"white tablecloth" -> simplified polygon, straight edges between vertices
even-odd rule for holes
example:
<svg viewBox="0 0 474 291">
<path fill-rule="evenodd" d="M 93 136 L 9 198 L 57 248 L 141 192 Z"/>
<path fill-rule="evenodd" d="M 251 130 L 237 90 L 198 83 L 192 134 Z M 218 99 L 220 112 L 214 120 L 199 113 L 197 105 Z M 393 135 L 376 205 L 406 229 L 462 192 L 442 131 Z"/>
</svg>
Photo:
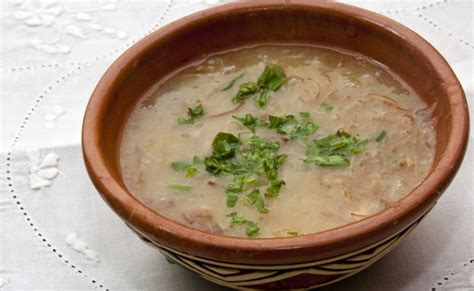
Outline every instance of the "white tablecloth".
<svg viewBox="0 0 474 291">
<path fill-rule="evenodd" d="M 189 13 L 219 4 L 217 0 L 131 1 L 57 1 L 53 0 L 21 1 L 1 0 L 0 62 L 1 97 L 0 262 L 0 290 L 44 289 L 55 290 L 75 289 L 148 290 L 224 290 L 175 265 L 171 265 L 155 250 L 142 243 L 103 202 L 87 177 L 82 159 L 80 145 L 81 122 L 87 100 L 100 77 L 117 56 L 133 43 L 158 27 Z M 458 175 L 432 212 L 398 248 L 364 272 L 334 286 L 337 290 L 420 290 L 443 289 L 474 290 L 474 246 L 473 223 L 474 157 L 472 136 L 468 152 Z M 431 42 L 448 60 L 462 83 L 470 102 L 474 103 L 473 88 L 474 47 L 473 30 L 473 4 L 469 1 L 450 1 L 413 1 L 351 1 L 356 5 L 382 13 L 410 27 Z"/>
</svg>

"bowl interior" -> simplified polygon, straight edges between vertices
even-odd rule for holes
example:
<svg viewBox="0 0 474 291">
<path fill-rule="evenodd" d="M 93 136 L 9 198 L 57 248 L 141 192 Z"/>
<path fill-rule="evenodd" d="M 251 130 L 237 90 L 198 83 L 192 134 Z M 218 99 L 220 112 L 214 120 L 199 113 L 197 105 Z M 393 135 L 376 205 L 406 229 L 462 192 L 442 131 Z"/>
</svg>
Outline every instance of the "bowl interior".
<svg viewBox="0 0 474 291">
<path fill-rule="evenodd" d="M 200 19 L 185 27 L 181 27 L 173 33 L 155 40 L 148 38 L 146 42 L 149 46 L 141 51 L 128 66 L 124 68 L 119 80 L 115 81 L 112 101 L 106 114 L 107 129 L 103 133 L 104 148 L 107 159 L 113 166 L 114 174 L 120 177 L 117 156 L 123 127 L 131 110 L 139 99 L 161 80 L 165 79 L 178 70 L 210 54 L 249 45 L 279 43 L 317 44 L 340 48 L 367 56 L 389 68 L 405 80 L 425 101 L 429 105 L 435 104 L 435 114 L 439 119 L 436 129 L 438 144 L 436 154 L 435 165 L 445 150 L 449 138 L 452 120 L 449 115 L 450 108 L 447 89 L 439 74 L 425 58 L 419 48 L 405 41 L 398 35 L 351 15 L 323 9 L 308 9 L 304 7 L 292 7 L 289 12 L 287 7 L 283 5 L 268 10 L 255 8 L 244 14 L 240 11 L 229 11 L 216 17 Z"/>
<path fill-rule="evenodd" d="M 389 68 L 408 83 L 426 103 L 435 106 L 437 143 L 436 155 L 431 174 L 419 188 L 419 193 L 412 192 L 405 213 L 393 213 L 391 218 L 386 217 L 386 222 L 396 220 L 395 226 L 372 223 L 373 232 L 366 231 L 364 235 L 372 237 L 362 242 L 354 242 L 354 247 L 376 241 L 387 234 L 388 230 L 398 231 L 417 218 L 433 204 L 442 191 L 449 183 L 461 161 L 467 135 L 467 115 L 464 96 L 456 78 L 442 57 L 424 40 L 406 28 L 388 19 L 363 10 L 340 4 L 301 0 L 297 1 L 268 1 L 225 5 L 183 19 L 165 27 L 142 40 L 119 58 L 104 76 L 97 88 L 88 107 L 84 127 L 84 150 L 89 170 L 95 180 L 102 180 L 100 171 L 104 170 L 120 191 L 127 191 L 121 179 L 118 155 L 122 131 L 129 115 L 135 105 L 151 88 L 177 71 L 210 54 L 250 45 L 279 43 L 321 45 L 340 48 L 366 56 Z M 114 207 L 114 203 L 125 198 L 112 195 L 114 191 L 103 180 L 95 184 L 102 193 L 107 192 L 106 199 L 121 216 L 130 223 L 131 213 L 122 207 Z M 143 224 L 138 227 L 142 233 L 152 233 L 155 228 Z M 93 158 L 100 158 L 106 169 L 94 166 Z M 92 146 L 97 150 L 97 156 L 86 155 Z M 386 227 L 386 232 L 375 231 L 376 227 Z M 346 229 L 349 233 L 358 231 L 356 227 Z M 163 228 L 171 226 L 158 223 Z M 88 140 L 87 134 L 95 136 Z M 94 145 L 87 145 L 92 139 Z M 345 250 L 339 243 L 338 248 Z"/>
</svg>

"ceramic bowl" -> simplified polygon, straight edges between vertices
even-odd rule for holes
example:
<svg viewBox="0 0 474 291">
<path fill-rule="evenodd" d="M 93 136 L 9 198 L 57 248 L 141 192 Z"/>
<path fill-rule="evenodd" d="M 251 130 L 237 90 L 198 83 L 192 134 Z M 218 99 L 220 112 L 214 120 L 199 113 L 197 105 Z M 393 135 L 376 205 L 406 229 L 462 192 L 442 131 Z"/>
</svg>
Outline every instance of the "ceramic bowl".
<svg viewBox="0 0 474 291">
<path fill-rule="evenodd" d="M 85 114 L 82 139 L 84 159 L 91 179 L 102 197 L 123 221 L 143 239 L 157 247 L 165 256 L 215 283 L 235 288 L 269 289 L 306 288 L 327 285 L 352 275 L 366 268 L 391 250 L 412 231 L 437 200 L 452 180 L 461 163 L 466 147 L 468 135 L 468 114 L 466 100 L 460 84 L 450 67 L 440 54 L 419 35 L 392 20 L 368 11 L 337 3 L 308 0 L 284 1 L 271 0 L 234 3 L 220 6 L 185 17 L 162 28 L 141 40 L 119 57 L 102 77 L 91 98 Z M 367 56 L 388 67 L 406 81 L 429 104 L 435 106 L 437 143 L 435 161 L 427 178 L 407 196 L 380 213 L 351 224 L 322 232 L 290 238 L 273 238 L 251 239 L 221 236 L 195 230 L 165 218 L 141 203 L 128 191 L 121 178 L 118 155 L 122 131 L 130 112 L 138 100 L 156 84 L 181 68 L 209 54 L 260 43 L 285 43 L 316 44 L 340 48 Z"/>
</svg>

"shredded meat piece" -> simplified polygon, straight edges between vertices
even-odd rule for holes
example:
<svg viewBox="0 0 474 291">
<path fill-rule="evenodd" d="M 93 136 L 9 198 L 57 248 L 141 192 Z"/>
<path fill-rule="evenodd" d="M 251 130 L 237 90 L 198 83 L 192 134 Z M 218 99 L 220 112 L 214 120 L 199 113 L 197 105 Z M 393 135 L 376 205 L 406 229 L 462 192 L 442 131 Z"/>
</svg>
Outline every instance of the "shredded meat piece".
<svg viewBox="0 0 474 291">
<path fill-rule="evenodd" d="M 396 166 L 398 169 L 402 169 L 410 167 L 414 165 L 414 163 L 411 158 L 407 158 L 405 159 L 404 159 L 400 161 L 396 164 Z"/>
<path fill-rule="evenodd" d="M 215 181 L 209 180 L 208 179 L 207 184 L 212 186 L 216 185 Z"/>
<path fill-rule="evenodd" d="M 388 106 L 396 109 L 402 111 L 408 112 L 408 114 L 411 114 L 411 111 L 409 109 L 402 107 L 395 101 L 391 98 L 384 95 L 370 93 L 366 95 L 368 99 L 374 98 L 372 99 L 378 99 L 382 101 L 382 103 Z"/>
<path fill-rule="evenodd" d="M 436 109 L 437 103 L 438 102 L 434 102 L 434 103 L 430 105 L 416 111 L 415 112 L 416 115 L 420 116 L 425 120 L 423 121 L 428 121 L 432 119 L 434 117 L 434 113 Z"/>
<path fill-rule="evenodd" d="M 153 205 L 155 209 L 156 209 L 159 211 L 164 211 L 174 207 L 175 206 L 175 202 L 172 200 L 171 200 L 164 198 L 158 200 L 150 199 L 148 197 L 149 201 L 145 201 L 145 199 L 142 201 L 146 204 Z"/>
<path fill-rule="evenodd" d="M 244 104 L 244 102 L 241 103 L 236 107 L 230 110 L 222 112 L 217 114 L 210 115 L 207 117 L 211 118 L 214 117 L 218 117 L 229 114 L 230 113 L 232 113 L 236 111 L 241 108 Z"/>
<path fill-rule="evenodd" d="M 350 214 L 353 216 L 361 218 L 364 218 L 369 216 L 369 214 L 358 213 L 356 212 L 351 212 Z"/>
<path fill-rule="evenodd" d="M 222 234 L 223 230 L 213 219 L 212 215 L 210 214 L 208 210 L 202 209 L 197 209 L 199 210 L 194 210 L 188 213 L 183 214 L 183 218 L 188 225 L 194 228 L 204 231 L 216 234 Z"/>
</svg>

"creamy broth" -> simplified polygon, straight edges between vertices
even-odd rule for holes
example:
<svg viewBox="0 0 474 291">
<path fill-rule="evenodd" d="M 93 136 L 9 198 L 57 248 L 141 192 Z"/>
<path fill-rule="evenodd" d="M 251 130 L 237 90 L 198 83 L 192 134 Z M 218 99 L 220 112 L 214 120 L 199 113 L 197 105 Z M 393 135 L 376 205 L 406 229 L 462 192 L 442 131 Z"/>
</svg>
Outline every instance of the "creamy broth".
<svg viewBox="0 0 474 291">
<path fill-rule="evenodd" d="M 435 138 L 430 109 L 408 86 L 387 70 L 363 58 L 320 47 L 266 45 L 214 55 L 174 75 L 141 101 L 133 111 L 124 130 L 120 161 L 123 178 L 130 191 L 145 204 L 168 218 L 189 226 L 209 232 L 233 236 L 270 237 L 293 236 L 317 232 L 341 226 L 367 217 L 394 205 L 425 178 L 433 162 L 435 150 Z M 216 174 L 209 171 L 207 158 L 213 156 L 213 142 L 219 132 L 229 133 L 241 140 L 236 152 L 248 150 L 250 140 L 254 134 L 262 140 L 278 145 L 273 157 L 281 157 L 274 176 L 269 175 L 265 167 L 245 176 L 243 186 L 233 192 L 229 187 L 235 180 L 235 174 Z M 266 67 L 283 69 L 284 77 L 280 78 L 282 85 L 274 91 L 255 84 Z M 333 143 L 330 154 L 323 155 L 326 148 L 314 144 L 327 136 L 334 141 L 352 142 L 347 153 L 339 155 Z M 255 133 L 234 117 L 244 117 L 247 113 L 257 119 Z M 244 82 L 258 92 L 244 96 L 241 103 L 235 101 L 235 96 L 244 89 Z M 291 126 L 278 126 L 276 120 L 282 120 L 289 115 L 293 115 Z M 264 90 L 268 101 L 262 108 L 255 101 Z M 278 187 L 273 195 L 265 195 L 271 185 Z M 238 154 L 226 162 L 240 161 Z M 260 190 L 255 196 L 248 196 L 253 190 Z M 276 116 L 275 122 L 270 125 L 270 116 Z M 191 115 L 188 108 L 197 109 Z M 199 111 L 199 105 L 203 110 L 203 116 Z"/>
</svg>

